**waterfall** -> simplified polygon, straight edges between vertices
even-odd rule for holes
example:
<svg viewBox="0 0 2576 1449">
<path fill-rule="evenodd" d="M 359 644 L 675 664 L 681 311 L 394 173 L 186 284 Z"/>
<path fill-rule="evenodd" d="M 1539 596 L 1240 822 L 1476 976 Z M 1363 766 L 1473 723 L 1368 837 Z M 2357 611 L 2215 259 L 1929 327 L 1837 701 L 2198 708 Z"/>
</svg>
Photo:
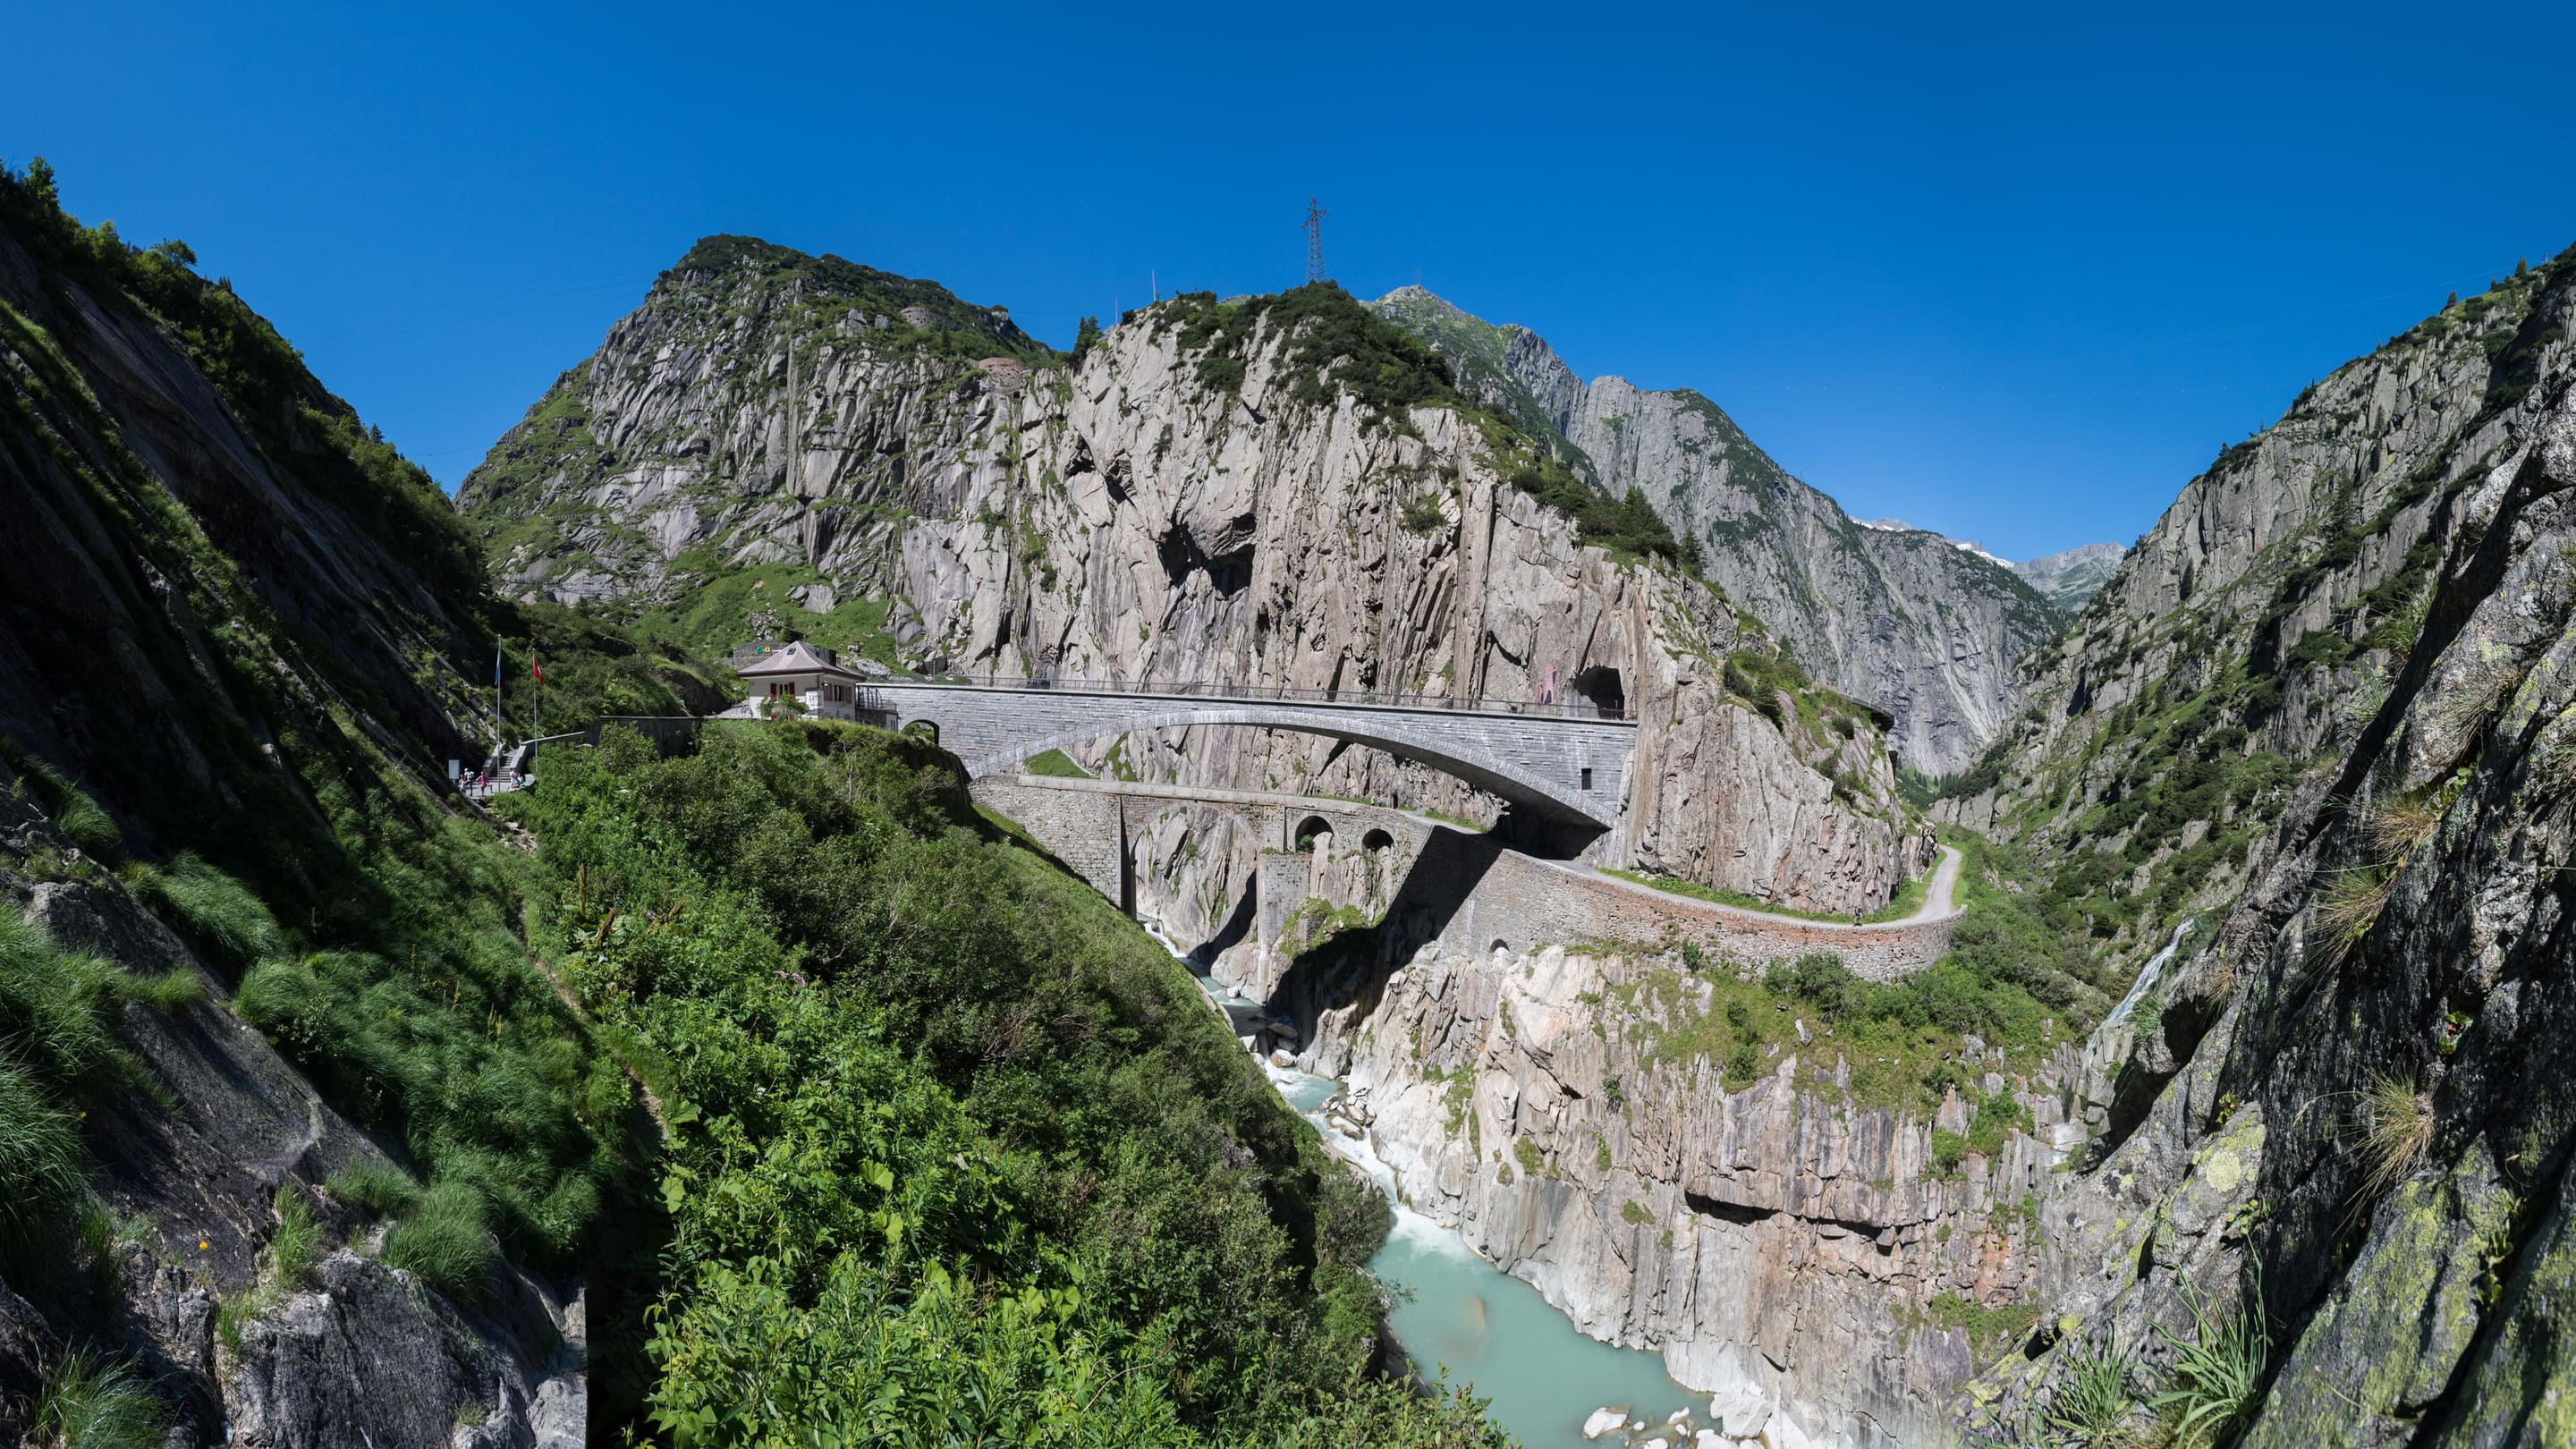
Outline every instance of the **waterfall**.
<svg viewBox="0 0 2576 1449">
<path fill-rule="evenodd" d="M 2164 969 L 2179 948 L 2185 935 L 2195 923 L 2195 917 L 2186 916 L 2175 928 L 2167 944 L 2148 961 L 2129 990 L 2097 1027 L 2086 1043 L 2087 1058 L 2095 1057 L 2109 1033 L 2129 1016 L 2136 1004 L 2158 981 Z"/>
</svg>

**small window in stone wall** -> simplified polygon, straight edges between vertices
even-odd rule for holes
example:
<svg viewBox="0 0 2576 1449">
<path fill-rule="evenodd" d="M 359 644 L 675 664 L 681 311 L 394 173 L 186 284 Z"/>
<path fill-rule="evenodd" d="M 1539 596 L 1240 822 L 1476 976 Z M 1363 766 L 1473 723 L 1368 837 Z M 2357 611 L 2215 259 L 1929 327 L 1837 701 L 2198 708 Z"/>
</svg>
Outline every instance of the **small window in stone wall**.
<svg viewBox="0 0 2576 1449">
<path fill-rule="evenodd" d="M 1590 767 L 1582 767 L 1580 771 L 1580 789 L 1586 793 L 1593 789 L 1592 777 L 1594 773 Z"/>
</svg>

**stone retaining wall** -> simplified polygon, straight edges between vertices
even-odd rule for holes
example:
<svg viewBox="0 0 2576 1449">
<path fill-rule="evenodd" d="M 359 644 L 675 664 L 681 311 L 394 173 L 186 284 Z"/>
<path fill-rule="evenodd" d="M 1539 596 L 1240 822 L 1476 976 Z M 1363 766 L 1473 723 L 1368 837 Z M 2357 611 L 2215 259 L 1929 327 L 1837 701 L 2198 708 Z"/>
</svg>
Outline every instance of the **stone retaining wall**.
<svg viewBox="0 0 2576 1449">
<path fill-rule="evenodd" d="M 1820 950 L 1835 952 L 1855 975 L 1874 981 L 1892 981 L 1929 966 L 1947 951 L 1955 916 L 1921 923 L 1854 926 L 1825 923 L 1793 923 L 1649 889 L 1503 852 L 1478 884 L 1445 944 L 1484 951 L 1500 943 L 1515 955 L 1584 941 L 1655 942 L 1670 938 L 1695 942 L 1707 951 L 1747 964 L 1766 965 Z"/>
</svg>

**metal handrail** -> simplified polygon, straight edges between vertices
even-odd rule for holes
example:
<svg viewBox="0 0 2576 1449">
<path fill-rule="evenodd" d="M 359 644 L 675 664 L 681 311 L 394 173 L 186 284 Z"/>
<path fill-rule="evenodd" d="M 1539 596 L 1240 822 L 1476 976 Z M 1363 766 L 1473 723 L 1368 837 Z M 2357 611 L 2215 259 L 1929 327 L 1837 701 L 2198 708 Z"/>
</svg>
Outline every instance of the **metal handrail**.
<svg viewBox="0 0 2576 1449">
<path fill-rule="evenodd" d="M 1045 689 L 1104 694 L 1197 697 L 1287 702 L 1308 702 L 1485 713 L 1499 713 L 1573 719 L 1627 720 L 1625 707 L 1586 700 L 1574 702 L 1395 693 L 1366 689 L 1249 684 L 1232 682 L 1083 679 L 1055 676 L 988 676 L 954 676 L 916 681 L 879 681 L 867 688 L 900 687 L 904 684 L 1003 689 Z"/>
</svg>

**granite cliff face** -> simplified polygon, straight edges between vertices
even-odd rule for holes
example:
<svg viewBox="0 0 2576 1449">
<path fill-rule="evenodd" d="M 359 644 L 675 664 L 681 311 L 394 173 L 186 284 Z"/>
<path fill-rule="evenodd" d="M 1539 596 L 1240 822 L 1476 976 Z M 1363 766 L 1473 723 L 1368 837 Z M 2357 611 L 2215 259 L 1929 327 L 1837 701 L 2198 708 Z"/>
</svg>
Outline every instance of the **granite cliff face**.
<svg viewBox="0 0 2576 1449">
<path fill-rule="evenodd" d="M 1507 959 L 1428 953 L 1395 968 L 1374 1002 L 1321 1014 L 1317 1056 L 1374 1118 L 1371 1139 L 1418 1209 L 1456 1227 L 1479 1252 L 1535 1285 L 1591 1336 L 1661 1351 L 1675 1379 L 1745 1406 L 1730 1435 L 1778 1444 L 1939 1444 L 1951 1435 L 1949 1401 L 1969 1379 L 1986 1335 L 1971 1330 L 1985 1304 L 2020 1300 L 2038 1247 L 2029 1212 L 2066 1154 L 2052 1145 L 2071 1048 L 2021 1071 L 1973 1046 L 1965 1058 L 1968 1098 L 1952 1091 L 1936 1112 L 1854 1098 L 1851 1055 L 1808 1018 L 1768 1023 L 1775 1040 L 1750 1072 L 1681 1046 L 1717 1008 L 1718 982 L 1673 955 L 1550 949 Z M 2018 1109 L 2021 1124 L 1950 1163 L 1940 1161 L 1935 1133 L 1965 1138 L 1981 1091 Z"/>
<path fill-rule="evenodd" d="M 856 269 L 752 243 L 702 244 L 498 445 L 458 498 L 503 576 L 522 590 L 679 613 L 749 573 L 833 625 L 883 619 L 871 642 L 889 659 L 976 675 L 1243 683 L 1615 705 L 1639 716 L 1649 742 L 1632 766 L 1626 839 L 1595 844 L 1637 866 L 1830 912 L 1877 904 L 1931 856 L 1925 838 L 1904 828 L 1882 737 L 1866 710 L 1813 692 L 1802 712 L 1726 673 L 1730 652 L 1766 649 L 1708 589 L 1664 567 L 1580 543 L 1574 522 L 1505 480 L 1539 458 L 1532 441 L 1456 397 L 1436 362 L 1328 287 L 1230 304 L 1185 297 L 1136 314 L 1104 334 L 1078 367 L 999 356 L 959 360 L 1013 336 L 887 325 Z M 1242 729 L 1195 729 L 1096 741 L 1075 750 L 1093 768 L 1131 778 L 1390 799 L 1488 823 L 1499 807 L 1458 782 L 1367 749 Z M 1179 889 L 1213 901 L 1226 887 L 1202 879 Z"/>
<path fill-rule="evenodd" d="M 2136 1354 L 2132 1394 L 2174 1377 L 2175 1342 L 2209 1342 L 2241 1311 L 2266 1385 L 2238 1414 L 2245 1444 L 2549 1444 L 2569 1432 L 2567 1306 L 2570 1034 L 2568 870 L 2576 672 L 2576 358 L 2564 339 L 2576 310 L 2576 258 L 2565 258 L 2444 312 L 2317 386 L 2281 424 L 2193 483 L 2044 672 L 2026 741 L 2049 764 L 2036 790 L 1978 797 L 2000 819 L 2083 851 L 2105 847 L 2074 800 L 2114 774 L 2121 735 L 2094 721 L 2153 700 L 2153 672 L 2218 644 L 2219 669 L 2247 672 L 2259 694 L 2229 700 L 2232 749 L 2276 749 L 2310 763 L 2238 878 L 2244 883 L 2145 990 L 2130 1021 L 2093 1042 L 2086 1076 L 2104 1088 L 2091 1159 L 2043 1209 L 2042 1333 L 1980 1383 L 1969 1411 L 2008 1424 L 2065 1402 L 2078 1355 Z"/>
<path fill-rule="evenodd" d="M 2210 470 L 2192 481 L 2093 599 L 2067 636 L 2029 659 L 2023 715 L 1937 808 L 1944 817 L 2025 843 L 2058 866 L 2055 893 L 2072 904 L 2075 924 L 2107 954 L 2134 962 L 2161 946 L 2181 919 L 2234 898 L 2259 872 L 2257 848 L 2290 802 L 2302 772 L 2341 758 L 2376 716 L 2414 654 L 2445 556 L 2486 530 L 2496 497 L 2483 485 L 2527 435 L 2520 418 L 2548 349 L 2563 331 L 2562 264 L 2504 280 L 2331 374 L 2301 395 L 2278 424 L 2224 450 Z"/>
<path fill-rule="evenodd" d="M 1599 486 L 1617 496 L 1637 488 L 1676 532 L 1696 539 L 1709 575 L 1823 681 L 1891 713 L 1900 759 L 1926 774 L 1946 775 L 1966 767 L 2008 721 L 2019 704 L 2017 662 L 2057 634 L 2061 620 L 2051 604 L 2006 566 L 1930 532 L 1856 524 L 1827 496 L 1785 473 L 1717 406 L 1695 392 L 1642 390 L 1615 376 L 1583 384 L 1541 338 L 1524 328 L 1485 323 L 1420 288 L 1408 286 L 1374 302 L 1372 308 L 1438 347 L 1459 371 L 1461 388 L 1518 418 Z"/>
</svg>

